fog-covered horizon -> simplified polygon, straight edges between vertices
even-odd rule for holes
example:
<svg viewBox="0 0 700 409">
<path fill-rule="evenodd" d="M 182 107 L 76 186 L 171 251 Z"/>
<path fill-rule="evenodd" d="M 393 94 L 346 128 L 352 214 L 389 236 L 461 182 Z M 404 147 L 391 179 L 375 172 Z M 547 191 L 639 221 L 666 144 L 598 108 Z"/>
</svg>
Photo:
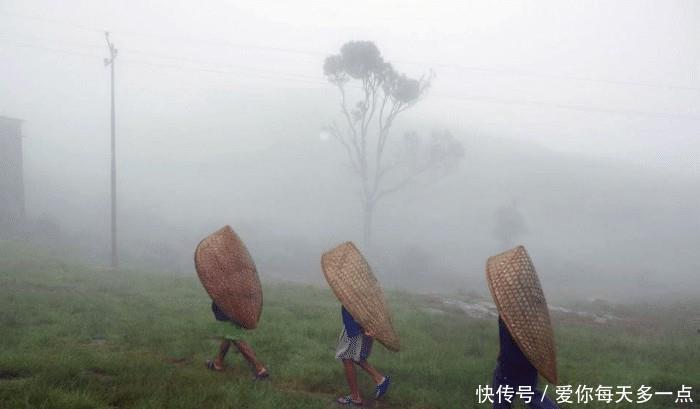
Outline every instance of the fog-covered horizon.
<svg viewBox="0 0 700 409">
<path fill-rule="evenodd" d="M 355 3 L 211 2 L 69 2 L 0 1 L 0 115 L 23 119 L 27 217 L 54 225 L 78 257 L 100 265 L 108 263 L 109 199 L 109 76 L 102 60 L 107 54 L 102 30 L 107 29 L 120 52 L 116 60 L 117 146 L 120 256 L 125 267 L 192 273 L 191 256 L 197 241 L 223 224 L 231 224 L 248 244 L 264 278 L 320 283 L 320 252 L 346 239 L 362 244 L 362 217 L 356 181 L 347 169 L 343 148 L 320 130 L 340 118 L 338 90 L 323 77 L 323 60 L 350 40 L 371 40 L 398 70 L 416 78 L 432 70 L 437 74 L 425 98 L 400 116 L 391 134 L 398 141 L 409 130 L 425 136 L 436 130 L 450 132 L 465 148 L 459 168 L 436 180 L 414 183 L 376 205 L 372 256 L 381 279 L 391 287 L 423 292 L 484 291 L 483 268 L 486 258 L 515 244 L 524 244 L 533 256 L 547 291 L 581 297 L 639 297 L 668 294 L 697 295 L 700 239 L 700 77 L 700 6 L 691 2 L 492 3 L 479 2 L 432 5 L 419 2 Z"/>
</svg>

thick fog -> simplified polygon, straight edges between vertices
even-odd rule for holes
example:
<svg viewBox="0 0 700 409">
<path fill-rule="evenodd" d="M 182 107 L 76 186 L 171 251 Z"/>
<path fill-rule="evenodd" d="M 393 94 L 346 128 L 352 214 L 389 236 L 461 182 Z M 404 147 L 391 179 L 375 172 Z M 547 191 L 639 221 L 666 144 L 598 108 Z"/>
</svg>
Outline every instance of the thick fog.
<svg viewBox="0 0 700 409">
<path fill-rule="evenodd" d="M 326 125 L 342 121 L 338 90 L 323 76 L 323 60 L 351 40 L 372 40 L 397 70 L 415 78 L 434 70 L 435 77 L 424 98 L 397 118 L 389 142 L 399 144 L 407 131 L 426 136 L 435 131 L 448 131 L 463 144 L 464 155 L 457 168 L 437 178 L 420 180 L 377 203 L 370 254 L 378 275 L 389 287 L 424 292 L 466 291 L 485 293 L 484 266 L 487 257 L 520 243 L 531 253 L 548 295 L 591 297 L 697 296 L 700 286 L 700 43 L 700 4 L 696 2 L 458 2 L 223 2 L 1 1 L 0 9 L 0 116 L 23 119 L 26 210 L 35 227 L 32 239 L 70 252 L 78 260 L 106 266 L 109 260 L 109 181 L 110 93 L 104 29 L 119 50 L 115 61 L 119 253 L 122 267 L 192 275 L 192 254 L 198 240 L 227 223 L 246 241 L 264 279 L 322 283 L 319 263 L 321 252 L 347 239 L 363 245 L 361 205 L 356 177 L 348 170 L 344 148 L 322 131 Z"/>
</svg>

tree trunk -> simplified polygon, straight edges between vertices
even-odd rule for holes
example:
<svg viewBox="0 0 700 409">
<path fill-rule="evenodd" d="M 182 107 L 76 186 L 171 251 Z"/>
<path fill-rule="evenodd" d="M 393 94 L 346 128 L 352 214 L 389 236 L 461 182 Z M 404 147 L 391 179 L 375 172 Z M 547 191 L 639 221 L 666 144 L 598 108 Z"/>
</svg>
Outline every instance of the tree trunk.
<svg viewBox="0 0 700 409">
<path fill-rule="evenodd" d="M 363 206 L 363 216 L 364 226 L 363 233 L 364 242 L 365 246 L 368 251 L 371 249 L 372 221 L 373 214 L 374 208 L 374 204 L 371 200 L 365 199 Z"/>
</svg>

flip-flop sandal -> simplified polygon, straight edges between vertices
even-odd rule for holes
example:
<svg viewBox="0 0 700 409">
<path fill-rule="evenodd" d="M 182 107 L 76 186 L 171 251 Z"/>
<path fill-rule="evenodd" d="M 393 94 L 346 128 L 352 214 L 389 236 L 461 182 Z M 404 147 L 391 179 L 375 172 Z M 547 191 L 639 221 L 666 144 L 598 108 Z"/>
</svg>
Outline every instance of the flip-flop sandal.
<svg viewBox="0 0 700 409">
<path fill-rule="evenodd" d="M 213 360 L 208 360 L 207 359 L 206 364 L 207 369 L 218 372 L 224 371 L 224 368 L 218 368 Z"/>
<path fill-rule="evenodd" d="M 255 380 L 258 381 L 264 380 L 268 380 L 270 375 L 267 369 L 262 369 L 264 370 L 260 372 L 255 375 Z"/>
<path fill-rule="evenodd" d="M 267 369 L 268 368 L 262 368 L 264 369 L 260 372 L 256 372 L 256 368 L 254 364 L 247 362 L 248 365 L 254 375 L 254 381 L 264 380 L 269 378 L 269 373 Z"/>
<path fill-rule="evenodd" d="M 347 396 L 342 396 L 337 399 L 335 403 L 342 405 L 351 405 L 360 407 L 364 405 L 362 401 L 354 401 L 351 396 L 352 395 L 345 395 Z"/>
</svg>

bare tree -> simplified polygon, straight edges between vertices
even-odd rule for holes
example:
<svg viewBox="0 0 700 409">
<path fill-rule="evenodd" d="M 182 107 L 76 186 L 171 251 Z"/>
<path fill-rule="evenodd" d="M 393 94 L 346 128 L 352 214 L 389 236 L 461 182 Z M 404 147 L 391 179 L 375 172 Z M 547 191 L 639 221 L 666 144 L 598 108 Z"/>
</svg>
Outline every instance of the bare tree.
<svg viewBox="0 0 700 409">
<path fill-rule="evenodd" d="M 390 63 L 385 62 L 375 44 L 368 41 L 357 41 L 344 44 L 338 54 L 327 57 L 324 64 L 324 73 L 329 81 L 336 86 L 340 94 L 340 105 L 343 127 L 334 123 L 324 128 L 345 148 L 352 170 L 360 180 L 365 244 L 370 245 L 373 214 L 377 203 L 383 198 L 414 182 L 418 176 L 439 169 L 451 169 L 463 156 L 463 147 L 449 132 L 434 133 L 430 143 L 422 143 L 415 133 L 408 133 L 404 139 L 404 149 L 390 161 L 387 154 L 387 143 L 390 139 L 391 129 L 398 116 L 421 100 L 434 77 L 432 73 L 419 79 L 413 79 L 397 72 Z"/>
</svg>

